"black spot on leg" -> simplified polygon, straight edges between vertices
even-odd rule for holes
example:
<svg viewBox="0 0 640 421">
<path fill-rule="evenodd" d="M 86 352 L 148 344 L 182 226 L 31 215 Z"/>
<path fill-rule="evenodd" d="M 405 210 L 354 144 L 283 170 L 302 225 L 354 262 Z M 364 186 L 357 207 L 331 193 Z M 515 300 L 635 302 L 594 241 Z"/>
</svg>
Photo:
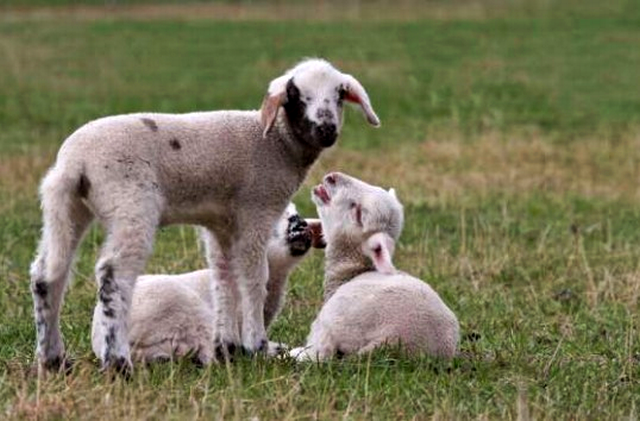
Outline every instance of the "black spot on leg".
<svg viewBox="0 0 640 421">
<path fill-rule="evenodd" d="M 105 338 L 105 342 L 107 346 L 108 347 L 112 347 L 115 341 L 115 329 L 114 327 L 110 327 L 107 334 Z"/>
<path fill-rule="evenodd" d="M 109 304 L 113 301 L 112 297 L 104 293 L 103 287 L 102 289 L 101 287 L 99 294 L 99 299 L 102 303 L 105 306 Z"/>
<path fill-rule="evenodd" d="M 37 297 L 36 304 L 36 318 L 43 322 L 44 318 L 42 314 L 44 310 L 49 310 L 50 306 L 47 299 L 49 286 L 44 280 L 38 280 L 33 283 L 32 288 L 33 294 Z"/>
<path fill-rule="evenodd" d="M 85 174 L 82 174 L 80 177 L 77 188 L 78 195 L 82 198 L 87 198 L 88 196 L 89 191 L 91 187 L 91 184 L 89 180 Z"/>
<path fill-rule="evenodd" d="M 141 120 L 145 126 L 146 126 L 153 132 L 157 132 L 158 130 L 158 126 L 156 122 L 152 119 L 148 118 L 144 117 L 146 118 L 141 118 Z"/>
<path fill-rule="evenodd" d="M 177 150 L 176 151 L 181 149 L 181 144 L 178 139 L 174 138 L 172 138 L 169 142 L 170 145 L 173 150 Z"/>
<path fill-rule="evenodd" d="M 113 300 L 113 296 L 118 290 L 117 286 L 114 279 L 114 271 L 112 265 L 106 264 L 101 267 L 101 273 L 99 295 L 99 299 L 103 306 L 103 313 L 106 317 L 113 318 L 116 316 L 115 311 L 111 306 Z"/>
<path fill-rule="evenodd" d="M 40 310 L 39 309 L 36 318 L 36 329 L 38 342 L 41 347 L 44 347 L 46 344 L 46 340 L 45 336 L 46 332 L 46 324 Z"/>
<path fill-rule="evenodd" d="M 45 319 L 43 315 L 44 310 L 48 309 L 48 305 L 42 305 L 44 306 L 38 305 L 36 307 L 36 323 L 38 327 L 43 326 L 44 326 L 45 323 Z"/>
<path fill-rule="evenodd" d="M 115 329 L 113 326 L 108 329 L 107 335 L 106 333 L 105 338 L 105 343 L 106 347 L 105 352 L 105 358 L 108 359 L 110 358 L 112 351 L 112 349 L 115 343 Z"/>
<path fill-rule="evenodd" d="M 102 272 L 101 280 L 101 288 L 105 293 L 110 294 L 114 293 L 117 289 L 117 288 L 114 282 L 114 271 L 113 267 L 109 264 L 105 264 L 100 268 L 100 272 Z"/>
<path fill-rule="evenodd" d="M 33 290 L 33 292 L 40 298 L 44 300 L 46 299 L 48 292 L 48 284 L 41 280 L 39 280 L 34 283 Z"/>
</svg>

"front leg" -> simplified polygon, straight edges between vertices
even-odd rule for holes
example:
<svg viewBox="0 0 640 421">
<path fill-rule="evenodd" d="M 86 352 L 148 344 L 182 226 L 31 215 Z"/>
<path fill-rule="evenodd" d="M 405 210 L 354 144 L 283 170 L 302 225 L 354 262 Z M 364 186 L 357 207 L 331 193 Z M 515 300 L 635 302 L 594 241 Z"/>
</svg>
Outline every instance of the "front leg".
<svg viewBox="0 0 640 421">
<path fill-rule="evenodd" d="M 253 236 L 250 244 L 246 240 L 239 243 L 241 252 L 238 257 L 238 285 L 242 317 L 242 344 L 245 351 L 251 354 L 260 351 L 266 351 L 268 343 L 264 321 L 264 309 L 267 292 L 268 266 L 266 248 L 266 241 L 259 241 L 261 236 Z"/>
<path fill-rule="evenodd" d="M 267 251 L 269 271 L 269 276 L 267 286 L 267 295 L 264 310 L 264 323 L 267 330 L 280 311 L 284 301 L 289 274 L 302 259 L 312 245 L 312 236 L 307 222 L 294 212 L 278 225 L 277 235 L 272 236 L 269 242 Z"/>
<path fill-rule="evenodd" d="M 238 264 L 231 258 L 230 245 L 223 237 L 221 242 L 209 229 L 203 229 L 199 232 L 204 243 L 211 274 L 211 300 L 214 313 L 213 345 L 217 359 L 230 359 L 230 357 L 241 344 L 238 314 L 237 310 L 238 300 L 237 273 L 235 265 Z"/>
</svg>

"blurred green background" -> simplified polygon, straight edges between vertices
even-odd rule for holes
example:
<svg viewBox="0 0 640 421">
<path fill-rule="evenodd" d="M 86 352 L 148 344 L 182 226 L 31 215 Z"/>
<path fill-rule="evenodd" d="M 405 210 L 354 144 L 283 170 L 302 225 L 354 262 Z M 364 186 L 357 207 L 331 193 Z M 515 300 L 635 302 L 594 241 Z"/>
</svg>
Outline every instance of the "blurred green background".
<svg viewBox="0 0 640 421">
<path fill-rule="evenodd" d="M 216 416 L 238 419 L 424 419 L 431 418 L 637 419 L 639 391 L 638 298 L 640 294 L 640 1 L 534 0 L 208 2 L 3 0 L 0 4 L 0 389 L 0 414 L 14 419 L 209 419 Z M 308 192 L 326 170 L 342 170 L 379 185 L 396 187 L 405 206 L 406 226 L 396 256 L 397 266 L 429 282 L 457 314 L 462 325 L 461 356 L 452 362 L 406 358 L 392 350 L 320 366 L 297 366 L 293 362 L 240 359 L 232 366 L 197 370 L 186 362 L 137 370 L 132 383 L 104 381 L 89 348 L 90 316 L 95 297 L 92 269 L 104 234 L 96 226 L 84 241 L 61 321 L 69 353 L 79 359 L 73 376 L 38 379 L 32 372 L 34 337 L 28 271 L 41 226 L 36 187 L 65 137 L 85 122 L 106 115 L 142 111 L 179 113 L 200 110 L 258 108 L 269 81 L 308 55 L 324 57 L 362 81 L 383 124 L 377 131 L 367 126 L 359 112 L 348 108 L 340 143 L 324 155 L 295 200 L 305 215 L 314 215 Z M 322 253 L 314 253 L 292 277 L 287 306 L 270 333 L 272 339 L 299 345 L 322 302 Z M 147 271 L 177 273 L 204 267 L 191 227 L 163 227 Z"/>
</svg>

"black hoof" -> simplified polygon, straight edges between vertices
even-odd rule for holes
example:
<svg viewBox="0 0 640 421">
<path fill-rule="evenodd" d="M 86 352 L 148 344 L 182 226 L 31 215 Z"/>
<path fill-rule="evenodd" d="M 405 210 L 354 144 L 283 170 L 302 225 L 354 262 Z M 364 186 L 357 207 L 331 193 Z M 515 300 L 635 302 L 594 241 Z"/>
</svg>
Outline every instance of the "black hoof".
<svg viewBox="0 0 640 421">
<path fill-rule="evenodd" d="M 117 357 L 113 358 L 102 365 L 101 371 L 109 375 L 116 376 L 116 375 L 121 377 L 128 381 L 132 379 L 133 368 L 132 366 L 125 357 Z"/>
<path fill-rule="evenodd" d="M 277 344 L 272 348 L 268 348 L 268 354 L 271 356 L 278 356 L 286 354 L 288 350 L 287 346 L 286 346 L 282 344 Z"/>
<path fill-rule="evenodd" d="M 197 354 L 196 354 L 191 357 L 191 361 L 193 365 L 199 369 L 205 368 L 208 365 L 202 357 L 201 359 L 201 356 Z"/>
<path fill-rule="evenodd" d="M 299 215 L 293 215 L 287 220 L 289 221 L 287 229 L 286 239 L 290 252 L 292 256 L 300 256 L 305 254 L 310 249 L 312 241 L 312 236 L 307 223 L 304 219 L 300 218 Z"/>
<path fill-rule="evenodd" d="M 162 355 L 164 356 L 159 356 L 152 359 L 146 361 L 146 366 L 150 366 L 155 364 L 159 364 L 159 365 L 163 364 L 167 364 L 172 362 L 172 359 L 168 356 Z"/>
<path fill-rule="evenodd" d="M 470 332 L 463 335 L 462 339 L 463 341 L 476 342 L 480 340 L 481 338 L 481 334 L 477 332 Z"/>
<path fill-rule="evenodd" d="M 215 347 L 215 357 L 217 361 L 226 361 L 233 362 L 233 356 L 236 352 L 237 348 L 236 344 L 229 342 L 223 342 L 223 343 Z"/>
<path fill-rule="evenodd" d="M 257 350 L 259 352 L 263 353 L 267 351 L 268 349 L 268 341 L 265 339 L 263 339 L 260 344 Z"/>
<path fill-rule="evenodd" d="M 249 356 L 253 356 L 259 354 L 266 354 L 266 353 L 268 349 L 268 341 L 266 340 L 262 340 L 257 348 L 252 350 L 243 346 L 242 351 L 243 355 Z"/>
<path fill-rule="evenodd" d="M 71 374 L 73 367 L 73 360 L 64 356 L 58 356 L 53 358 L 46 360 L 42 363 L 43 368 L 50 372 L 59 373 L 66 375 Z"/>
</svg>

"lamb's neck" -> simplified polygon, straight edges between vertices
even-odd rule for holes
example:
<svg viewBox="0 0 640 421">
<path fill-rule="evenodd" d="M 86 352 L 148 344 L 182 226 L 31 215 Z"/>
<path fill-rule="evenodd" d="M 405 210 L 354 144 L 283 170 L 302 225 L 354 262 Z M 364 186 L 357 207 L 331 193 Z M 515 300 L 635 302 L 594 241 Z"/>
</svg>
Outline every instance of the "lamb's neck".
<svg viewBox="0 0 640 421">
<path fill-rule="evenodd" d="M 285 113 L 281 112 L 277 118 L 272 131 L 276 133 L 279 138 L 283 151 L 287 156 L 289 161 L 298 163 L 299 169 L 304 171 L 305 175 L 322 152 L 323 148 L 316 147 L 310 144 L 304 139 L 297 138 L 293 131 L 290 127 Z"/>
<path fill-rule="evenodd" d="M 366 272 L 374 270 L 373 264 L 370 261 L 360 250 L 358 246 L 345 244 L 334 244 L 328 244 L 325 253 L 324 301 L 326 302 L 336 291 L 340 286 L 348 282 L 354 277 Z"/>
</svg>

